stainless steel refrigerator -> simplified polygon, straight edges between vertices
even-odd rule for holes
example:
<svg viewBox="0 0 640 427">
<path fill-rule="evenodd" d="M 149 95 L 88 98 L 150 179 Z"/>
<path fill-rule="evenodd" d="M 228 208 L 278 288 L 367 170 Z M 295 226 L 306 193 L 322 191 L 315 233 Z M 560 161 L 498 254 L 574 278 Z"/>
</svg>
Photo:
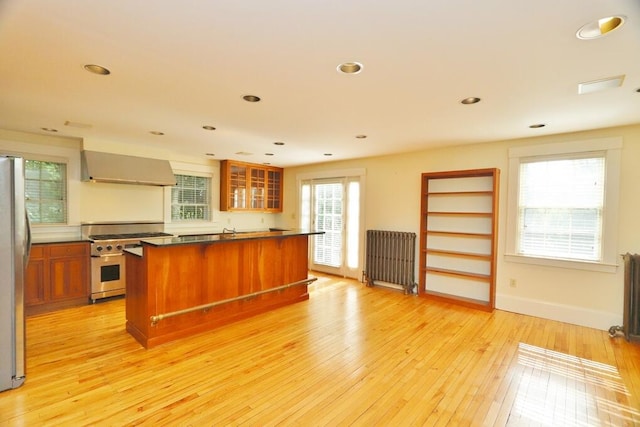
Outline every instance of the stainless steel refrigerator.
<svg viewBox="0 0 640 427">
<path fill-rule="evenodd" d="M 20 387 L 25 381 L 25 330 L 24 307 L 24 286 L 25 270 L 29 254 L 30 236 L 25 208 L 24 160 L 20 158 L 8 157 L 0 155 L 0 391 Z"/>
</svg>

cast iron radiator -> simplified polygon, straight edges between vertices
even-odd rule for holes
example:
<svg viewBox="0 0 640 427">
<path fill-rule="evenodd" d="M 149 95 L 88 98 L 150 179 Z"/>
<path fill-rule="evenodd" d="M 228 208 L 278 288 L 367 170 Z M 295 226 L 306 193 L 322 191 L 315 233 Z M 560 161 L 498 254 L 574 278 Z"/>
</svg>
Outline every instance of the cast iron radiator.
<svg viewBox="0 0 640 427">
<path fill-rule="evenodd" d="M 628 253 L 623 255 L 624 263 L 624 300 L 623 323 L 623 330 L 625 337 L 628 341 L 640 341 L 640 255 Z"/>
<path fill-rule="evenodd" d="M 416 234 L 408 232 L 373 230 L 367 230 L 366 239 L 366 255 L 364 277 L 368 286 L 373 286 L 375 281 L 380 281 L 402 285 L 406 294 L 412 293 L 416 284 L 414 279 L 415 269 L 415 248 Z"/>
</svg>

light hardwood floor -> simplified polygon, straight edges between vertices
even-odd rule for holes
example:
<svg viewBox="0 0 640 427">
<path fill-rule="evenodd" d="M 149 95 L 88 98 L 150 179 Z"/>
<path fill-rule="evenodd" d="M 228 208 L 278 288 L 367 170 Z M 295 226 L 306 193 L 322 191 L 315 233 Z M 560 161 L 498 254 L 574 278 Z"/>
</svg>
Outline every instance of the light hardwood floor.
<svg viewBox="0 0 640 427">
<path fill-rule="evenodd" d="M 117 300 L 32 317 L 27 320 L 27 381 L 21 388 L 0 393 L 0 426 L 81 425 L 248 425 L 255 426 L 288 425 L 383 425 L 387 426 L 438 425 L 560 425 L 579 426 L 640 425 L 640 345 L 627 343 L 623 338 L 610 339 L 607 332 L 499 311 L 488 313 L 425 300 L 380 287 L 368 288 L 356 281 L 322 276 L 312 287 L 311 299 L 202 334 L 146 350 L 125 332 L 124 300 Z"/>
</svg>

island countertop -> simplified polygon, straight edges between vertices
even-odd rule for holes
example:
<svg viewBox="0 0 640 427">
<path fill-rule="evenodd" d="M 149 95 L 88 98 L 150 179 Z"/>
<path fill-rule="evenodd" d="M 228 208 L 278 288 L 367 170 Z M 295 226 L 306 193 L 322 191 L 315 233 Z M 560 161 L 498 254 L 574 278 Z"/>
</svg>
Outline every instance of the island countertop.
<svg viewBox="0 0 640 427">
<path fill-rule="evenodd" d="M 276 230 L 274 231 L 244 231 L 206 234 L 186 235 L 145 239 L 141 239 L 142 242 L 152 246 L 170 246 L 190 244 L 207 243 L 248 240 L 267 238 L 288 237 L 292 236 L 324 234 L 324 232 L 317 231 L 297 230 Z"/>
</svg>

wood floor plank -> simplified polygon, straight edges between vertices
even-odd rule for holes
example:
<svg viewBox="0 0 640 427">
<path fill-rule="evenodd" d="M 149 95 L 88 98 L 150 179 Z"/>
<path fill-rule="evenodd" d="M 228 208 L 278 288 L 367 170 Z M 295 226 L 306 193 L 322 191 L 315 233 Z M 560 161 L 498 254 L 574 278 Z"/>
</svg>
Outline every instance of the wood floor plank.
<svg viewBox="0 0 640 427">
<path fill-rule="evenodd" d="M 215 425 L 287 426 L 292 425 L 427 425 L 470 426 L 541 425 L 640 425 L 640 345 L 608 337 L 607 332 L 500 311 L 488 313 L 436 301 L 426 300 L 379 287 L 370 288 L 352 280 L 317 274 L 319 279 L 310 287 L 310 299 L 194 336 L 145 350 L 125 330 L 124 299 L 33 316 L 27 319 L 27 380 L 22 387 L 0 393 L 0 426 Z"/>
</svg>

